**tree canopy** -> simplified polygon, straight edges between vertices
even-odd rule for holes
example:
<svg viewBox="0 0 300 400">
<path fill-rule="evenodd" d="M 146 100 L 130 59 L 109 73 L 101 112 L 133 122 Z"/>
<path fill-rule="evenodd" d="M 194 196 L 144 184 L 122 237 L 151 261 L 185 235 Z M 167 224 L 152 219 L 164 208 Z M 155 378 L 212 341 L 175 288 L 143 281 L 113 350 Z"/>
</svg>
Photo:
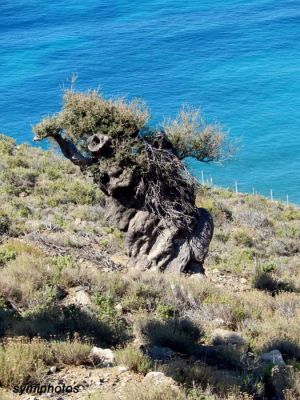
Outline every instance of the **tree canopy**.
<svg viewBox="0 0 300 400">
<path fill-rule="evenodd" d="M 60 146 L 65 156 L 80 167 L 88 167 L 103 190 L 107 190 L 105 182 L 107 170 L 113 169 L 127 171 L 127 177 L 123 176 L 124 182 L 132 181 L 135 185 L 134 197 L 139 198 L 143 208 L 153 211 L 165 220 L 188 226 L 194 212 L 195 182 L 182 160 L 190 156 L 202 162 L 220 162 L 231 156 L 232 152 L 225 135 L 217 124 L 206 124 L 199 110 L 186 107 L 182 109 L 174 120 L 165 120 L 160 128 L 151 128 L 148 124 L 150 114 L 145 103 L 139 100 L 126 101 L 124 98 L 106 99 L 97 91 L 79 92 L 72 90 L 64 91 L 62 111 L 52 116 L 46 118 L 32 128 L 36 135 L 34 140 L 54 139 Z"/>
</svg>

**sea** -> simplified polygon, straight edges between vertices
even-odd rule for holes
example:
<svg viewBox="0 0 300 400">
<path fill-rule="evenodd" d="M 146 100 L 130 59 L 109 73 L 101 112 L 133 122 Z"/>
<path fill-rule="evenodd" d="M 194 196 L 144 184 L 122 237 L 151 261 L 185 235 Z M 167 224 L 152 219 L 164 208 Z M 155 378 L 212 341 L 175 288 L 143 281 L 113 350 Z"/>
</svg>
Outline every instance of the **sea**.
<svg viewBox="0 0 300 400">
<path fill-rule="evenodd" d="M 199 181 L 244 192 L 261 194 L 280 201 L 300 204 L 300 4 L 299 0 L 65 0 L 0 0 L 0 132 L 14 137 L 18 143 L 32 143 L 32 125 L 49 114 L 60 111 L 63 88 L 69 88 L 76 75 L 76 89 L 83 90 L 98 88 L 106 97 L 125 96 L 129 99 L 137 97 L 145 99 L 150 109 L 153 125 L 159 125 L 167 117 L 175 117 L 182 104 L 199 107 L 208 122 L 218 122 L 236 144 L 237 152 L 233 158 L 221 165 L 211 165 L 189 160 L 189 167 Z"/>
</svg>

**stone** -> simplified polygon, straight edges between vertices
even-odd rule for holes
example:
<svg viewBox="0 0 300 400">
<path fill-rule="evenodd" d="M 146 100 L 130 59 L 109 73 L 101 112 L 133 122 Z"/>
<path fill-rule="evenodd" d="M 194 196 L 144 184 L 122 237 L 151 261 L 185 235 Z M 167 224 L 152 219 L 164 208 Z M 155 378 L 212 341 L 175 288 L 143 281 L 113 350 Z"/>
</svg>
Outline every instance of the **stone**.
<svg viewBox="0 0 300 400">
<path fill-rule="evenodd" d="M 224 345 L 228 344 L 231 345 L 246 346 L 247 344 L 246 342 L 239 333 L 219 328 L 215 329 L 212 333 L 212 343 L 215 345 Z"/>
<path fill-rule="evenodd" d="M 149 351 L 148 353 L 150 357 L 154 360 L 162 361 L 165 362 L 170 360 L 174 358 L 176 353 L 172 350 L 170 348 L 166 347 L 153 346 Z"/>
<path fill-rule="evenodd" d="M 115 254 L 110 256 L 111 261 L 115 264 L 125 267 L 126 267 L 129 261 L 129 258 L 125 255 L 121 253 L 119 254 Z"/>
<path fill-rule="evenodd" d="M 55 366 L 53 366 L 49 368 L 49 373 L 53 374 L 57 371 L 57 367 Z"/>
<path fill-rule="evenodd" d="M 118 304 L 115 306 L 115 310 L 120 313 L 122 313 L 124 310 L 123 306 L 121 306 L 123 305 L 119 303 L 120 304 Z"/>
<path fill-rule="evenodd" d="M 94 365 L 105 367 L 105 368 L 114 366 L 115 358 L 113 351 L 109 349 L 104 349 L 94 346 L 91 350 L 89 357 L 89 358 Z"/>
<path fill-rule="evenodd" d="M 121 373 L 127 372 L 128 370 L 128 368 L 124 366 L 119 366 L 118 368 L 118 372 Z"/>
<path fill-rule="evenodd" d="M 171 378 L 166 376 L 164 373 L 160 372 L 149 372 L 145 377 L 143 380 L 143 382 L 151 383 L 155 385 L 168 385 L 173 387 L 177 387 L 177 385 L 175 381 Z"/>
<path fill-rule="evenodd" d="M 65 304 L 68 305 L 73 304 L 81 307 L 85 307 L 91 305 L 92 303 L 91 297 L 87 291 L 81 286 L 71 288 L 68 295 L 65 300 Z"/>
<path fill-rule="evenodd" d="M 267 353 L 263 353 L 260 358 L 261 361 L 274 364 L 275 365 L 285 365 L 281 352 L 279 350 L 275 349 Z"/>
</svg>

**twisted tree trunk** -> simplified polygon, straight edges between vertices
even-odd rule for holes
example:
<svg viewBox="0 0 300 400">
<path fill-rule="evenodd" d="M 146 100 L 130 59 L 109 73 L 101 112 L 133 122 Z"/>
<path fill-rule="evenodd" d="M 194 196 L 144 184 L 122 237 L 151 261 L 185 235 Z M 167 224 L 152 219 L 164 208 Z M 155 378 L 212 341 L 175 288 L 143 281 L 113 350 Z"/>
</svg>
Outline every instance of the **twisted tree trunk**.
<svg viewBox="0 0 300 400">
<path fill-rule="evenodd" d="M 164 271 L 183 272 L 190 273 L 203 272 L 203 263 L 207 254 L 213 231 L 213 223 L 211 215 L 204 209 L 195 207 L 194 193 L 188 193 L 188 188 L 181 188 L 188 203 L 190 210 L 189 215 L 185 215 L 181 208 L 180 199 L 173 198 L 177 192 L 166 194 L 166 201 L 176 204 L 175 210 L 183 224 L 176 224 L 166 216 L 160 215 L 145 206 L 145 199 L 141 190 L 142 177 L 139 171 L 133 168 L 123 168 L 114 164 L 104 163 L 104 169 L 101 160 L 109 160 L 113 152 L 110 139 L 107 135 L 97 134 L 90 137 L 87 142 L 89 151 L 94 156 L 90 157 L 83 156 L 72 142 L 58 134 L 51 136 L 56 140 L 65 156 L 84 171 L 92 174 L 95 182 L 106 195 L 106 217 L 122 231 L 125 232 L 125 250 L 130 259 L 131 266 L 144 270 L 149 269 Z M 168 152 L 173 151 L 172 146 L 163 134 L 157 134 L 151 140 L 151 149 Z M 178 183 L 174 181 L 174 187 Z"/>
</svg>

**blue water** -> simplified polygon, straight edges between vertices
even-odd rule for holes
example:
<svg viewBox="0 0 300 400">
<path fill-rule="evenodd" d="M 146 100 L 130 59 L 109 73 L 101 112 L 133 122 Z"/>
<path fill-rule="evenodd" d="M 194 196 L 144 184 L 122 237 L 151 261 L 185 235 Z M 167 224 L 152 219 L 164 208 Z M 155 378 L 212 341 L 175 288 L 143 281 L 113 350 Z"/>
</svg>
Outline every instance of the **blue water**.
<svg viewBox="0 0 300 400">
<path fill-rule="evenodd" d="M 155 122 L 160 122 L 166 114 L 174 117 L 182 102 L 201 107 L 208 120 L 222 123 L 234 138 L 239 138 L 239 152 L 234 160 L 220 167 L 193 163 L 194 172 L 199 178 L 203 169 L 206 178 L 212 177 L 216 185 L 233 187 L 236 179 L 240 190 L 268 195 L 271 188 L 275 199 L 284 199 L 288 193 L 291 202 L 300 203 L 300 133 L 300 0 L 162 0 L 122 0 L 116 1 L 82 0 L 0 0 L 0 131 L 16 138 L 18 142 L 31 142 L 31 126 L 46 115 L 59 110 L 61 102 L 61 89 L 69 86 L 72 74 L 78 74 L 77 89 L 100 87 L 106 95 L 126 95 L 130 98 L 138 96 L 147 100 Z"/>
</svg>

